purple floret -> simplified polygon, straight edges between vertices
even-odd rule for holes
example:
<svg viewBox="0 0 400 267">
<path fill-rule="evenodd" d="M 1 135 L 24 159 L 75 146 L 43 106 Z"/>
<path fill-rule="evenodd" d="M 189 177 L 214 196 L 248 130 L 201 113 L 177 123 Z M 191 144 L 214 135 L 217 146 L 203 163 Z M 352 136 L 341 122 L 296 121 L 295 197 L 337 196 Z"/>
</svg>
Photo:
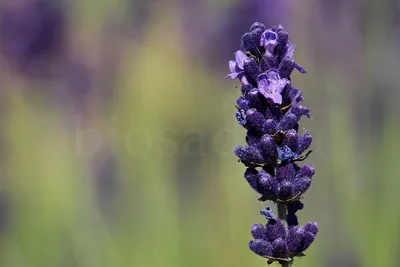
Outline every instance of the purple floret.
<svg viewBox="0 0 400 267">
<path fill-rule="evenodd" d="M 273 55 L 275 47 L 277 46 L 278 42 L 278 37 L 277 33 L 276 33 L 271 30 L 267 30 L 263 32 L 263 33 L 260 40 L 260 46 L 264 47 L 266 52 L 267 52 L 271 55 Z"/>
<path fill-rule="evenodd" d="M 271 104 L 282 104 L 282 96 L 281 94 L 283 90 L 288 83 L 288 79 L 282 79 L 279 74 L 277 70 L 273 69 L 271 69 L 268 73 L 264 74 L 262 74 L 257 78 L 259 79 L 258 86 L 260 92 L 265 98 L 271 102 Z"/>
<path fill-rule="evenodd" d="M 228 78 L 234 79 L 239 78 L 244 86 L 248 84 L 247 77 L 245 76 L 244 69 L 244 63 L 247 58 L 247 57 L 243 52 L 239 50 L 240 51 L 235 52 L 235 61 L 229 61 L 229 69 L 232 72 L 225 77 Z"/>
</svg>

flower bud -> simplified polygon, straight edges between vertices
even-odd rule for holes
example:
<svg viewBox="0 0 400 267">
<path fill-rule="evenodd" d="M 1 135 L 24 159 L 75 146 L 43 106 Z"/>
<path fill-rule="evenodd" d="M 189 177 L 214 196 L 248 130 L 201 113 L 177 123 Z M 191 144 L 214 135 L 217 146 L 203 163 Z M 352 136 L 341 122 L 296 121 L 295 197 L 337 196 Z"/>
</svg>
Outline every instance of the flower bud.
<svg viewBox="0 0 400 267">
<path fill-rule="evenodd" d="M 282 131 L 288 131 L 292 129 L 297 129 L 297 125 L 296 127 L 298 121 L 297 117 L 293 114 L 289 113 L 287 113 L 282 119 L 279 123 L 278 125 L 278 129 Z"/>
<path fill-rule="evenodd" d="M 307 133 L 305 134 L 299 138 L 298 143 L 298 147 L 297 151 L 299 155 L 309 148 L 312 142 L 312 136 L 309 134 Z"/>
<path fill-rule="evenodd" d="M 296 152 L 298 149 L 298 136 L 297 132 L 293 129 L 291 129 L 287 132 L 286 132 L 284 137 L 282 145 L 286 145 L 294 152 Z"/>
<path fill-rule="evenodd" d="M 252 188 L 257 191 L 259 191 L 260 187 L 258 181 L 258 171 L 255 169 L 251 168 L 247 168 L 245 172 L 244 177 Z"/>
<path fill-rule="evenodd" d="M 247 162 L 257 163 L 261 163 L 264 161 L 262 156 L 261 155 L 260 151 L 256 148 L 252 146 L 237 146 L 234 151 L 234 152 L 238 157 L 241 160 Z"/>
<path fill-rule="evenodd" d="M 280 184 L 280 188 L 278 196 L 279 196 L 279 199 L 283 200 L 287 200 L 293 198 L 295 195 L 294 187 L 292 183 L 286 180 L 283 180 Z"/>
<path fill-rule="evenodd" d="M 292 181 L 296 175 L 296 171 L 294 166 L 295 165 L 291 163 L 284 166 L 280 166 L 277 168 L 276 175 L 276 179 L 281 182 L 281 181 L 285 180 L 288 181 Z"/>
<path fill-rule="evenodd" d="M 288 249 L 286 243 L 282 238 L 279 238 L 272 242 L 272 256 L 276 258 L 287 258 L 288 256 Z"/>
<path fill-rule="evenodd" d="M 272 244 L 262 239 L 256 239 L 249 242 L 249 248 L 255 253 L 259 255 L 264 257 L 268 256 L 272 256 Z"/>
<path fill-rule="evenodd" d="M 269 220 L 266 226 L 266 236 L 269 241 L 272 242 L 275 240 L 279 238 L 284 239 L 286 238 L 286 231 L 285 227 L 280 219 L 276 219 L 278 220 Z"/>
<path fill-rule="evenodd" d="M 273 163 L 276 161 L 277 157 L 277 146 L 273 138 L 269 135 L 263 135 L 260 142 L 260 151 L 262 155 L 267 163 Z"/>
<path fill-rule="evenodd" d="M 286 241 L 289 253 L 292 254 L 297 254 L 303 251 L 304 242 L 306 231 L 302 228 L 298 226 L 297 226 L 290 228 Z"/>
<path fill-rule="evenodd" d="M 318 233 L 318 226 L 317 222 L 311 221 L 313 222 L 309 222 L 305 225 L 304 229 L 309 232 L 310 232 L 315 235 Z"/>
<path fill-rule="evenodd" d="M 265 227 L 261 224 L 254 224 L 252 227 L 251 233 L 254 239 L 264 239 L 266 236 L 266 231 Z"/>
<path fill-rule="evenodd" d="M 258 173 L 258 180 L 260 188 L 259 192 L 269 199 L 275 199 L 277 196 L 279 189 L 279 182 L 273 177 L 266 172 L 266 171 L 263 170 Z"/>
</svg>

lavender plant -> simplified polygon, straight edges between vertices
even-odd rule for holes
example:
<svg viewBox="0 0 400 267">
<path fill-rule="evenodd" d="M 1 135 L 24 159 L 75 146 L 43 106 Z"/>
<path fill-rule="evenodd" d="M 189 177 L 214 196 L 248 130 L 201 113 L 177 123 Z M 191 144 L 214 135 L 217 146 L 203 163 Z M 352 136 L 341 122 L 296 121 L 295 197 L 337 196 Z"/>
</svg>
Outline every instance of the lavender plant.
<svg viewBox="0 0 400 267">
<path fill-rule="evenodd" d="M 313 137 L 307 133 L 299 136 L 299 121 L 303 115 L 310 118 L 310 110 L 299 103 L 303 101 L 302 91 L 296 88 L 292 84 L 290 76 L 294 68 L 305 75 L 305 69 L 294 61 L 293 57 L 296 46 L 289 43 L 289 36 L 281 24 L 267 30 L 263 24 L 256 22 L 250 28 L 250 32 L 245 33 L 242 37 L 242 50 L 235 52 L 235 60 L 229 62 L 230 73 L 226 76 L 233 79 L 239 78 L 241 85 L 241 95 L 237 100 L 237 109 L 236 116 L 238 123 L 247 130 L 246 140 L 247 146 L 237 146 L 234 151 L 240 161 L 247 167 L 244 176 L 251 187 L 261 195 L 260 201 L 272 201 L 277 204 L 278 218 L 269 206 L 260 212 L 268 221 L 265 227 L 260 224 L 253 225 L 251 232 L 254 239 L 249 244 L 250 249 L 255 253 L 267 259 L 268 264 L 276 261 L 283 266 L 291 266 L 294 257 L 304 256 L 304 252 L 313 242 L 318 231 L 318 223 L 310 222 L 303 227 L 299 226 L 298 219 L 296 213 L 304 207 L 300 200 L 302 196 L 310 187 L 315 170 L 311 165 L 298 166 L 311 152 L 310 147 Z"/>
</svg>

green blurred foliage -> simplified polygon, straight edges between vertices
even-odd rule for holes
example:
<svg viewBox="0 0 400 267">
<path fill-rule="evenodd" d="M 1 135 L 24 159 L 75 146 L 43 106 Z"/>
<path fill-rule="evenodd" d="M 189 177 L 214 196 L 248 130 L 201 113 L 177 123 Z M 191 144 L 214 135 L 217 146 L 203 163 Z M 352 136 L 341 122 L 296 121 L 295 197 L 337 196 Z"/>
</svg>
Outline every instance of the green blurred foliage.
<svg viewBox="0 0 400 267">
<path fill-rule="evenodd" d="M 81 55 L 94 73 L 94 89 L 85 96 L 85 111 L 58 107 L 48 95 L 52 87 L 51 83 L 37 83 L 17 74 L 2 74 L 2 109 L 1 186 L 0 193 L 6 199 L 5 222 L 0 231 L 0 265 L 5 267 L 66 266 L 70 267 L 149 266 L 261 266 L 267 264 L 248 249 L 251 225 L 265 222 L 258 212 L 263 206 L 243 179 L 244 167 L 238 163 L 232 152 L 234 146 L 244 143 L 244 132 L 234 120 L 234 103 L 239 94 L 238 81 L 223 81 L 226 70 L 217 71 L 201 55 L 193 54 L 184 45 L 177 1 L 158 1 L 152 4 L 142 35 L 137 39 L 131 37 L 127 8 L 132 1 L 85 0 L 69 5 L 73 55 Z M 303 124 L 314 137 L 313 152 L 307 163 L 315 164 L 317 172 L 312 187 L 304 197 L 305 208 L 300 214 L 300 224 L 313 220 L 320 222 L 320 230 L 315 243 L 307 252 L 307 257 L 297 260 L 293 266 L 396 266 L 399 261 L 400 207 L 398 170 L 396 166 L 400 128 L 398 121 L 398 81 L 393 64 L 400 59 L 393 37 L 389 32 L 390 20 L 383 20 L 390 4 L 377 6 L 374 1 L 361 1 L 360 5 L 365 15 L 365 31 L 359 48 L 361 57 L 355 77 L 346 68 L 348 62 L 328 62 L 316 54 L 312 31 L 309 26 L 316 19 L 312 1 L 293 2 L 297 13 L 288 28 L 293 31 L 293 42 L 297 44 L 297 59 L 310 71 L 307 76 L 294 75 L 293 82 L 303 90 L 307 106 L 311 108 L 314 119 Z M 110 95 L 104 93 L 102 79 L 106 46 L 116 51 L 118 57 Z M 374 85 L 385 81 L 379 94 L 385 95 L 380 129 L 369 128 L 375 105 L 367 106 Z M 116 164 L 102 170 L 102 159 L 115 158 Z M 231 1 L 216 3 L 207 1 L 216 8 L 236 4 Z M 120 31 L 112 33 L 106 26 L 113 22 Z"/>
</svg>

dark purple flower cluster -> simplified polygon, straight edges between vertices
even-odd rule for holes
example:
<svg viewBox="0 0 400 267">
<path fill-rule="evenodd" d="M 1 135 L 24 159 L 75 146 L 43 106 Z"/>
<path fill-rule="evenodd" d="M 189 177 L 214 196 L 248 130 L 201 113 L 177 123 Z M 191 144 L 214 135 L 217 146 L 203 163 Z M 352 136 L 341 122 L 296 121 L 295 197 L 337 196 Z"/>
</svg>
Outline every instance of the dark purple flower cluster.
<svg viewBox="0 0 400 267">
<path fill-rule="evenodd" d="M 281 220 L 276 218 L 268 206 L 264 211 L 260 212 L 267 217 L 268 221 L 265 227 L 261 224 L 254 224 L 252 227 L 251 233 L 254 239 L 249 244 L 250 249 L 255 253 L 263 257 L 268 258 L 268 262 L 270 263 L 274 261 L 283 262 L 287 262 L 295 256 L 304 256 L 303 252 L 309 247 L 314 240 L 318 230 L 318 226 L 316 222 L 309 222 L 304 227 L 296 226 L 289 227 L 288 231 Z"/>
<path fill-rule="evenodd" d="M 240 50 L 235 53 L 235 60 L 229 62 L 230 73 L 226 76 L 233 79 L 238 78 L 242 84 L 241 95 L 237 100 L 237 109 L 236 116 L 238 123 L 247 130 L 246 140 L 247 146 L 237 146 L 234 152 L 242 163 L 247 167 L 244 177 L 253 189 L 261 195 L 259 200 L 263 201 L 270 200 L 283 206 L 285 216 L 279 219 L 275 219 L 268 215 L 269 221 L 266 229 L 256 226 L 258 233 L 264 231 L 276 238 L 262 238 L 256 234 L 256 239 L 250 243 L 251 249 L 259 255 L 289 260 L 289 257 L 298 256 L 310 245 L 317 230 L 317 223 L 310 223 L 304 228 L 299 228 L 296 212 L 302 209 L 304 205 L 298 200 L 310 187 L 315 170 L 311 165 L 299 166 L 297 163 L 307 158 L 311 151 L 307 151 L 312 142 L 312 136 L 307 133 L 299 135 L 299 122 L 303 115 L 310 118 L 309 109 L 300 104 L 303 100 L 302 91 L 296 88 L 292 84 L 290 76 L 294 68 L 301 73 L 306 73 L 305 69 L 293 60 L 295 46 L 289 43 L 289 37 L 283 26 L 279 25 L 267 30 L 263 24 L 256 22 L 251 27 L 249 32 L 244 34 L 242 38 L 242 46 L 244 51 Z M 286 221 L 289 231 L 288 235 L 281 220 Z M 280 229 L 280 234 L 276 234 L 276 230 L 270 225 L 275 225 Z M 305 230 L 312 226 L 314 230 L 310 232 Z M 303 241 L 303 235 L 308 237 L 307 241 Z M 313 234 L 312 240 L 308 235 Z"/>
<path fill-rule="evenodd" d="M 305 165 L 301 167 L 293 163 L 291 163 L 284 165 L 278 165 L 275 169 L 275 175 L 271 173 L 272 169 L 266 170 L 262 168 L 259 172 L 257 169 L 250 167 L 246 169 L 244 176 L 253 189 L 262 195 L 263 200 L 272 200 L 276 202 L 289 203 L 298 199 L 299 199 L 302 194 L 305 193 L 310 186 L 312 181 L 312 177 L 315 173 L 314 168 L 310 165 Z"/>
</svg>

